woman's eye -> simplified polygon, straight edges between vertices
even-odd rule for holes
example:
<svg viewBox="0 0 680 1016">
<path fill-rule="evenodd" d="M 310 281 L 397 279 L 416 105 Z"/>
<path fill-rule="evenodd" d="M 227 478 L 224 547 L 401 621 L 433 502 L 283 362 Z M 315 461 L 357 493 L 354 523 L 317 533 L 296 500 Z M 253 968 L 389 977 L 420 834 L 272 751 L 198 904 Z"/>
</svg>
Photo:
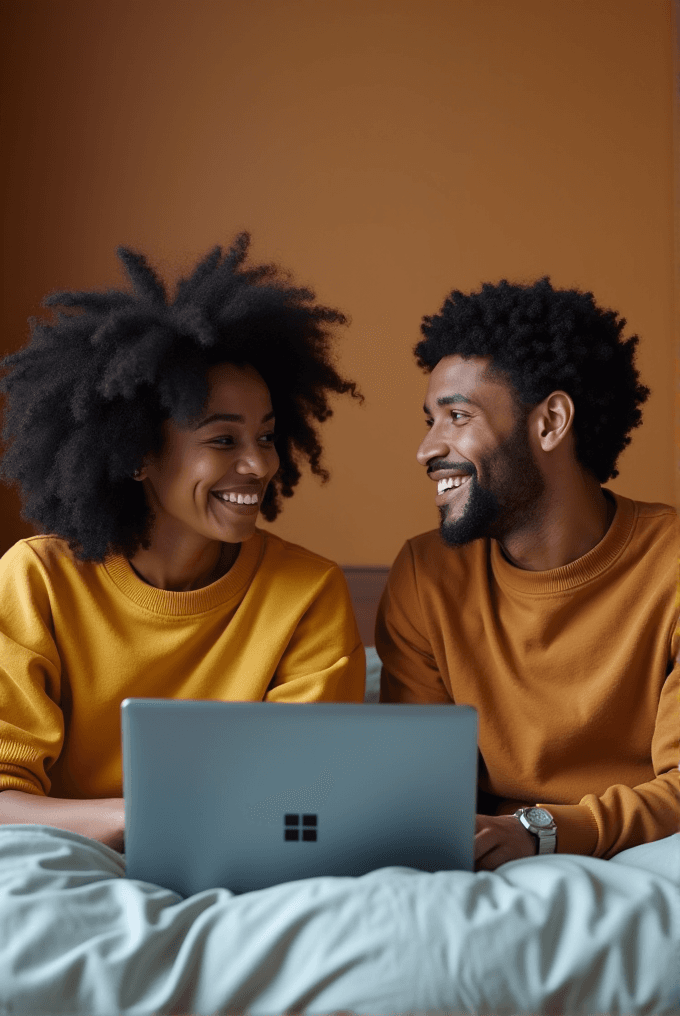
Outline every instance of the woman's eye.
<svg viewBox="0 0 680 1016">
<path fill-rule="evenodd" d="M 232 447 L 236 444 L 236 440 L 233 436 L 227 435 L 221 435 L 211 439 L 209 443 L 222 447 Z M 273 446 L 278 436 L 275 432 L 270 432 L 259 437 L 258 440 L 268 445 Z"/>
</svg>

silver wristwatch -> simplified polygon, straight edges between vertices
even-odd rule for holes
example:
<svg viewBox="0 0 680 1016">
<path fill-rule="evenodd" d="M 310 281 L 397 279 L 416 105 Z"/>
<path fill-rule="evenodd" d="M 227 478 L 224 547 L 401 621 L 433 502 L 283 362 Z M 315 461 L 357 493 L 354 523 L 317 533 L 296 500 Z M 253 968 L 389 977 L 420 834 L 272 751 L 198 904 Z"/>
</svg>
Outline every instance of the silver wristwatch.
<svg viewBox="0 0 680 1016">
<path fill-rule="evenodd" d="M 551 813 L 544 808 L 536 807 L 525 807 L 517 810 L 514 814 L 528 831 L 538 839 L 538 854 L 544 854 L 556 852 L 557 828 Z"/>
</svg>

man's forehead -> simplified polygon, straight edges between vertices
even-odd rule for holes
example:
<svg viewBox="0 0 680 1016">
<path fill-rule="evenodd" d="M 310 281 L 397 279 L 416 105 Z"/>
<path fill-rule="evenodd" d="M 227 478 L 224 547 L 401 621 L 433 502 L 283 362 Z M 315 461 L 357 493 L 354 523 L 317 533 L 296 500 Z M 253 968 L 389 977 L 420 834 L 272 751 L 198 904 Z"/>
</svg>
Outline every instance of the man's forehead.
<svg viewBox="0 0 680 1016">
<path fill-rule="evenodd" d="M 430 408 L 434 405 L 441 407 L 457 404 L 472 405 L 483 408 L 488 404 L 490 399 L 498 398 L 498 387 L 508 388 L 491 370 L 492 361 L 490 357 L 471 357 L 465 358 L 459 355 L 443 357 L 431 372 L 428 388 L 427 403 Z M 423 410 L 429 411 L 426 405 Z"/>
</svg>

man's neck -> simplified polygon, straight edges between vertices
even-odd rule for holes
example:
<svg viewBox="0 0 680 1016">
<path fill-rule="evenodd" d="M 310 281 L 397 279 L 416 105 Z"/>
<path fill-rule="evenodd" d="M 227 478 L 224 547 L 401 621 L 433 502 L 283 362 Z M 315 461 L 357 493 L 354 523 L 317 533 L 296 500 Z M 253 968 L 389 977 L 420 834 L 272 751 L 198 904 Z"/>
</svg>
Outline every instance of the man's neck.
<svg viewBox="0 0 680 1016">
<path fill-rule="evenodd" d="M 606 496 L 597 481 L 584 480 L 582 484 L 576 484 L 570 489 L 551 494 L 547 492 L 541 502 L 540 509 L 526 527 L 500 539 L 499 543 L 504 555 L 510 563 L 525 570 L 544 571 L 562 567 L 585 555 L 603 539 L 613 519 L 616 506 L 612 498 Z"/>
</svg>

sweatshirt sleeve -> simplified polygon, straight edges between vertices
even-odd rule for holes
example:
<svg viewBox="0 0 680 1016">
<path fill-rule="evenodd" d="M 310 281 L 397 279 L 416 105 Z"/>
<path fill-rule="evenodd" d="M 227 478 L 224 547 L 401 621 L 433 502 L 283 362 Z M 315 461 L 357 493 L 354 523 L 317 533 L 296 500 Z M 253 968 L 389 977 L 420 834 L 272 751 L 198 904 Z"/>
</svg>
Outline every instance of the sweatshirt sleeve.
<svg viewBox="0 0 680 1016">
<path fill-rule="evenodd" d="M 376 624 L 376 649 L 382 663 L 380 702 L 451 704 L 452 698 L 443 681 L 435 660 L 428 637 L 419 598 L 411 545 L 407 542 L 398 555 L 391 569 L 378 609 Z"/>
<path fill-rule="evenodd" d="M 49 591 L 41 562 L 27 543 L 20 541 L 0 559 L 0 790 L 12 789 L 47 796 L 51 785 L 47 772 L 61 752 L 64 735 L 64 722 L 61 707 L 61 665 L 52 630 Z"/>
<path fill-rule="evenodd" d="M 625 849 L 647 842 L 655 841 L 680 831 L 680 775 L 679 768 L 680 708 L 680 628 L 676 628 L 672 644 L 672 659 L 676 661 L 662 688 L 651 748 L 651 757 L 655 775 L 654 779 L 634 787 L 618 784 L 610 787 L 601 795 L 589 794 L 573 805 L 547 803 L 541 804 L 553 814 L 557 827 L 557 848 L 560 853 L 589 854 L 607 859 Z"/>
<path fill-rule="evenodd" d="M 366 665 L 364 648 L 360 638 L 346 581 L 341 569 L 333 564 L 319 580 L 280 659 L 276 672 L 265 697 L 265 701 L 290 702 L 362 702 L 364 698 Z"/>
</svg>

